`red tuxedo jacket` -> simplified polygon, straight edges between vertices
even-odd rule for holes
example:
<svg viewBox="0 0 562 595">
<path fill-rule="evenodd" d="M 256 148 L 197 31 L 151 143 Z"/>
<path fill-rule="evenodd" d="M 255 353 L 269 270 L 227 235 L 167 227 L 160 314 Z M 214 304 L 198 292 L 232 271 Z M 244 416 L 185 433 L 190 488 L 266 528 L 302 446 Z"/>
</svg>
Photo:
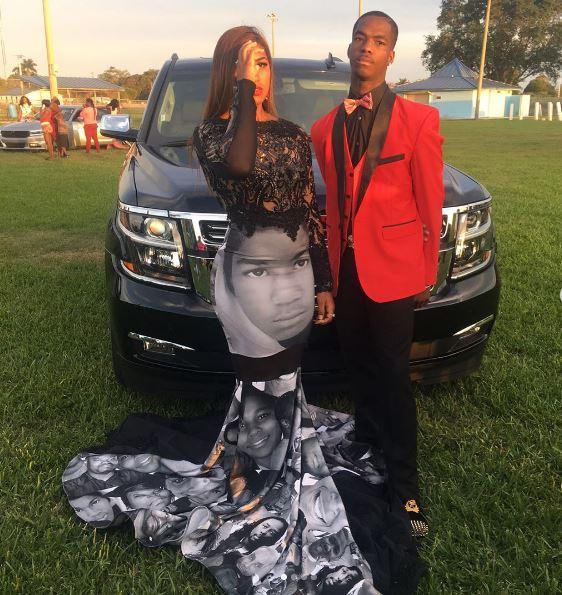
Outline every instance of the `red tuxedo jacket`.
<svg viewBox="0 0 562 595">
<path fill-rule="evenodd" d="M 326 184 L 326 222 L 329 258 L 334 282 L 334 290 L 337 294 L 340 263 L 348 234 L 352 233 L 359 280 L 365 293 L 375 302 L 386 302 L 417 294 L 436 281 L 444 193 L 443 182 L 442 139 L 439 133 L 439 112 L 435 108 L 402 99 L 387 89 L 383 97 L 373 127 L 368 149 L 360 162 L 353 168 L 347 147 L 345 128 L 345 112 L 341 105 L 313 124 L 311 135 L 317 160 Z M 429 239 L 424 243 L 422 224 L 429 230 Z"/>
</svg>

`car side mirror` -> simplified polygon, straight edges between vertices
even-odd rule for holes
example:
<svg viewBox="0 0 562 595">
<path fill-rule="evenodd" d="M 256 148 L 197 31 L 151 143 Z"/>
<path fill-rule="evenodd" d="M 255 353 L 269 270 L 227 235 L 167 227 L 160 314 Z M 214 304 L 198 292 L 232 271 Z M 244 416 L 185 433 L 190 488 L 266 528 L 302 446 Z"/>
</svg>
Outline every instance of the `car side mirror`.
<svg viewBox="0 0 562 595">
<path fill-rule="evenodd" d="M 134 142 L 137 138 L 138 130 L 130 127 L 130 117 L 128 114 L 112 115 L 103 115 L 100 121 L 100 133 L 104 136 L 124 141 Z"/>
</svg>

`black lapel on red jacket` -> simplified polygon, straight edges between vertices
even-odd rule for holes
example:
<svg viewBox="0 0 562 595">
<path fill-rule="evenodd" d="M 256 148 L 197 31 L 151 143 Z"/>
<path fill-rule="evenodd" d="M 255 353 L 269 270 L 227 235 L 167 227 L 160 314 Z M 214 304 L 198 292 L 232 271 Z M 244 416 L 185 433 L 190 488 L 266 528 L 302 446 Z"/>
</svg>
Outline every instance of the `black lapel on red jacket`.
<svg viewBox="0 0 562 595">
<path fill-rule="evenodd" d="M 372 128 L 368 146 L 366 151 L 365 162 L 363 168 L 360 186 L 356 204 L 356 213 L 359 208 L 371 178 L 377 166 L 377 161 L 385 141 L 389 125 L 396 96 L 388 87 L 383 96 L 374 122 Z"/>
<path fill-rule="evenodd" d="M 342 102 L 335 116 L 332 129 L 332 147 L 337 180 L 337 191 L 340 219 L 340 225 L 342 224 L 344 216 L 345 202 L 344 198 L 345 190 L 345 169 L 344 146 L 345 110 Z"/>
</svg>

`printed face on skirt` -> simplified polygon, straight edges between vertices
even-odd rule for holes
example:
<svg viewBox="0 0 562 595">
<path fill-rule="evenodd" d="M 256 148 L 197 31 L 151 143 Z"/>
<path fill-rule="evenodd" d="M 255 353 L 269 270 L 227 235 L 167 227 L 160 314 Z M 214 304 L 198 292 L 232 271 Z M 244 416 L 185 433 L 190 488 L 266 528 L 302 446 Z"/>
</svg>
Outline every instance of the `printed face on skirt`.
<svg viewBox="0 0 562 595">
<path fill-rule="evenodd" d="M 264 577 L 276 564 L 279 554 L 275 549 L 270 547 L 259 547 L 253 552 L 249 554 L 241 556 L 236 562 L 236 565 L 240 573 L 245 576 L 257 576 L 260 578 Z"/>
<path fill-rule="evenodd" d="M 119 467 L 123 469 L 135 470 L 140 472 L 149 473 L 154 473 L 160 469 L 161 461 L 160 457 L 154 454 L 144 453 L 145 454 L 133 455 L 123 455 L 119 457 Z"/>
<path fill-rule="evenodd" d="M 238 448 L 251 457 L 258 463 L 267 461 L 281 441 L 282 435 L 282 427 L 275 414 L 271 398 L 261 398 L 259 394 L 254 391 L 245 396 L 245 400 L 243 416 L 239 423 L 238 442 Z"/>
<path fill-rule="evenodd" d="M 362 578 L 360 570 L 356 567 L 341 566 L 331 573 L 327 575 L 324 581 L 324 585 L 330 588 L 330 593 L 347 593 L 349 588 L 358 582 Z M 340 590 L 336 588 L 340 586 Z"/>
<path fill-rule="evenodd" d="M 347 534 L 347 530 L 344 528 L 334 534 L 328 535 L 312 543 L 309 547 L 309 552 L 311 557 L 316 560 L 321 560 L 332 561 L 341 557 L 345 549 L 350 542 Z"/>
<path fill-rule="evenodd" d="M 115 470 L 118 464 L 118 459 L 117 455 L 109 454 L 92 454 L 87 456 L 87 466 L 89 473 L 106 474 Z"/>
<path fill-rule="evenodd" d="M 267 518 L 253 528 L 250 534 L 249 539 L 250 544 L 255 546 L 264 540 L 270 540 L 272 541 L 280 537 L 283 533 L 286 527 L 286 523 L 282 519 L 272 518 Z"/>
<path fill-rule="evenodd" d="M 133 509 L 149 509 L 151 510 L 162 509 L 171 503 L 172 493 L 167 489 L 144 487 L 137 488 L 133 487 L 132 489 L 127 491 L 126 496 L 128 502 Z"/>
<path fill-rule="evenodd" d="M 68 501 L 80 518 L 87 522 L 111 522 L 114 518 L 114 511 L 109 499 L 101 496 L 91 495 L 87 495 Z"/>
<path fill-rule="evenodd" d="M 301 496 L 300 506 L 307 522 L 307 527 L 311 529 L 322 528 L 335 530 L 339 521 L 345 519 L 339 495 L 331 477 L 327 477 L 308 487 L 307 485 L 302 491 Z"/>
<path fill-rule="evenodd" d="M 148 545 L 156 546 L 166 542 L 178 540 L 181 538 L 187 522 L 186 518 L 178 516 L 159 510 L 141 510 L 138 516 L 135 520 L 135 525 L 137 537 Z"/>
<path fill-rule="evenodd" d="M 176 498 L 188 497 L 194 502 L 201 504 L 208 504 L 216 501 L 226 492 L 226 481 L 224 478 L 206 477 L 185 477 L 171 476 L 166 479 L 165 484 L 166 488 L 171 491 Z"/>
<path fill-rule="evenodd" d="M 302 453 L 302 469 L 304 473 L 309 473 L 317 477 L 324 477 L 330 474 L 323 456 L 317 439 L 311 437 L 302 441 L 301 445 Z"/>
<path fill-rule="evenodd" d="M 280 230 L 272 228 L 259 228 L 250 238 L 244 238 L 237 252 L 232 256 L 231 284 L 237 300 L 247 317 L 263 332 L 277 341 L 286 341 L 300 334 L 309 324 L 313 313 L 314 297 L 314 288 L 313 275 L 308 247 L 308 236 L 302 226 L 294 242 Z"/>
</svg>

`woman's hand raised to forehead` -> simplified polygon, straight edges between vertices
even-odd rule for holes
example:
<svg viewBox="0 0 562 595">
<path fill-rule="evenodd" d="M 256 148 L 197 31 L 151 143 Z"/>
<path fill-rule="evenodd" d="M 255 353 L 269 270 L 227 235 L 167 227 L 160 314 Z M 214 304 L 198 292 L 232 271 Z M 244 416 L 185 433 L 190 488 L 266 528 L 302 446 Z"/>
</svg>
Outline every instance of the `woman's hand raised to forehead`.
<svg viewBox="0 0 562 595">
<path fill-rule="evenodd" d="M 236 80 L 246 79 L 254 81 L 256 72 L 258 67 L 256 63 L 260 56 L 258 55 L 264 53 L 262 48 L 254 41 L 246 41 L 241 47 L 238 54 L 236 73 Z"/>
</svg>

